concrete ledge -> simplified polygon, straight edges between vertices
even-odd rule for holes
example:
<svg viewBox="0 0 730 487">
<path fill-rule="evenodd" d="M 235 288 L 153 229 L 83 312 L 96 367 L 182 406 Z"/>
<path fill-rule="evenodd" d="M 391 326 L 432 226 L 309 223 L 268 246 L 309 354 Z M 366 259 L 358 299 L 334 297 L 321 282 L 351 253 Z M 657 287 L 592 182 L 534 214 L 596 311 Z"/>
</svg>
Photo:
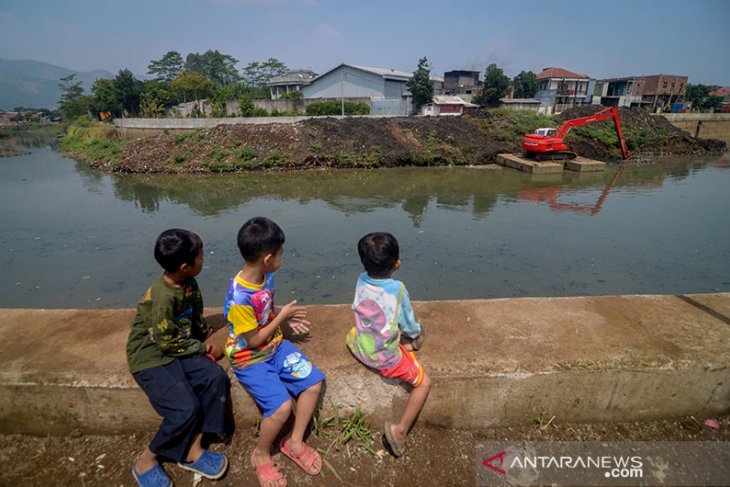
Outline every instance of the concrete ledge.
<svg viewBox="0 0 730 487">
<path fill-rule="evenodd" d="M 730 293 L 683 296 L 626 296 L 566 298 L 535 298 L 414 303 L 416 314 L 426 330 L 426 341 L 420 357 L 434 380 L 434 389 L 419 420 L 439 425 L 464 428 L 514 424 L 532 420 L 544 410 L 564 421 L 640 420 L 687 415 L 717 414 L 730 409 Z M 0 433 L 63 434 L 77 428 L 87 432 L 128 432 L 155 428 L 160 421 L 127 370 L 124 350 L 133 310 L 52 310 L 4 309 L 0 323 Z M 359 406 L 374 422 L 398 414 L 407 396 L 403 387 L 377 376 L 354 361 L 344 345 L 344 337 L 352 322 L 349 305 L 309 306 L 309 317 L 313 323 L 311 340 L 298 344 L 328 376 L 323 405 L 327 411 L 335 403 L 345 415 Z M 255 422 L 259 414 L 250 399 L 233 380 L 234 411 L 240 426 Z M 221 325 L 220 310 L 212 310 L 211 323 Z M 224 341 L 224 328 L 213 339 Z"/>
<path fill-rule="evenodd" d="M 513 154 L 501 153 L 496 156 L 496 160 L 497 164 L 533 174 L 542 174 L 563 173 L 563 163 L 547 162 L 540 162 L 524 158 Z"/>
<path fill-rule="evenodd" d="M 569 160 L 565 162 L 565 169 L 578 172 L 599 172 L 604 171 L 606 165 L 604 162 L 590 159 L 579 156 L 573 160 Z"/>
</svg>

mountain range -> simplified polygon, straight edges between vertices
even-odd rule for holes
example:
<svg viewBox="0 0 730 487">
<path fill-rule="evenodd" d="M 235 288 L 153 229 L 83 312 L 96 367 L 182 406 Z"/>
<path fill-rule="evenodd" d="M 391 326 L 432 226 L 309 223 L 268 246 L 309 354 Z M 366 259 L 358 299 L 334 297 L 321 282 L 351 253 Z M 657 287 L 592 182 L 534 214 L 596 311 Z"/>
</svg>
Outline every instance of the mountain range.
<svg viewBox="0 0 730 487">
<path fill-rule="evenodd" d="M 81 81 L 86 94 L 90 94 L 90 86 L 98 78 L 111 79 L 116 76 L 108 71 L 100 70 L 82 72 L 54 65 L 44 62 L 29 60 L 14 60 L 0 59 L 0 110 L 12 111 L 15 107 L 56 109 L 61 94 L 60 79 L 71 74 L 76 74 L 76 80 Z"/>
</svg>

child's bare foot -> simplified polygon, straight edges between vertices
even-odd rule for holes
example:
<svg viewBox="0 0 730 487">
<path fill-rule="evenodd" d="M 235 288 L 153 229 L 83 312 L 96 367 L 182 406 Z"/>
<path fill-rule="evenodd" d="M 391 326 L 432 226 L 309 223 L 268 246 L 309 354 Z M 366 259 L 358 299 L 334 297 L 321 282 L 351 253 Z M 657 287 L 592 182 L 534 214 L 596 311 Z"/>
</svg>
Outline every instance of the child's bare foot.
<svg viewBox="0 0 730 487">
<path fill-rule="evenodd" d="M 407 438 L 407 429 L 400 428 L 399 425 L 386 422 L 385 425 L 385 437 L 391 451 L 396 458 L 401 457 L 404 453 L 404 449 Z"/>
<path fill-rule="evenodd" d="M 270 455 L 265 455 L 257 454 L 255 450 L 251 457 L 251 463 L 255 470 L 259 483 L 261 487 L 285 487 L 287 484 L 286 478 L 282 474 L 275 465 L 273 460 Z"/>
</svg>

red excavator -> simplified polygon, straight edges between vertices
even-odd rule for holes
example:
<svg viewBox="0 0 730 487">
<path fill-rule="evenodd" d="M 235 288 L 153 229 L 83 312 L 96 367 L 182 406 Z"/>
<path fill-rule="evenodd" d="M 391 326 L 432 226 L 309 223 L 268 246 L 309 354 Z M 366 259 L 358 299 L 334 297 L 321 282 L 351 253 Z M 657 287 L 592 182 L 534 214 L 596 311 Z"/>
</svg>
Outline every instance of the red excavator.
<svg viewBox="0 0 730 487">
<path fill-rule="evenodd" d="M 575 159 L 578 155 L 571 151 L 563 140 L 571 128 L 613 118 L 623 159 L 630 159 L 630 154 L 623 137 L 618 110 L 614 107 L 609 107 L 590 116 L 569 120 L 562 124 L 559 129 L 551 128 L 539 128 L 532 134 L 525 135 L 523 139 L 522 144 L 525 156 L 539 160 Z"/>
</svg>

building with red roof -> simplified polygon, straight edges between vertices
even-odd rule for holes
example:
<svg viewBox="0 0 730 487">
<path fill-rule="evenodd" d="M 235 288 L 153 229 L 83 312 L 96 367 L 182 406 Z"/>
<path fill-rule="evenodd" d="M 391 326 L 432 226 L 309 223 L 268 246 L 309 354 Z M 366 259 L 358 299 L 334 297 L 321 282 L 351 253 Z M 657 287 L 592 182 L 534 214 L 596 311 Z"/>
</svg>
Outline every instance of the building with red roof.
<svg viewBox="0 0 730 487">
<path fill-rule="evenodd" d="M 537 76 L 540 88 L 534 98 L 541 101 L 542 107 L 547 113 L 558 113 L 577 105 L 590 104 L 592 100 L 593 90 L 596 80 L 587 75 L 576 73 L 563 68 L 555 67 L 544 68 Z"/>
</svg>

